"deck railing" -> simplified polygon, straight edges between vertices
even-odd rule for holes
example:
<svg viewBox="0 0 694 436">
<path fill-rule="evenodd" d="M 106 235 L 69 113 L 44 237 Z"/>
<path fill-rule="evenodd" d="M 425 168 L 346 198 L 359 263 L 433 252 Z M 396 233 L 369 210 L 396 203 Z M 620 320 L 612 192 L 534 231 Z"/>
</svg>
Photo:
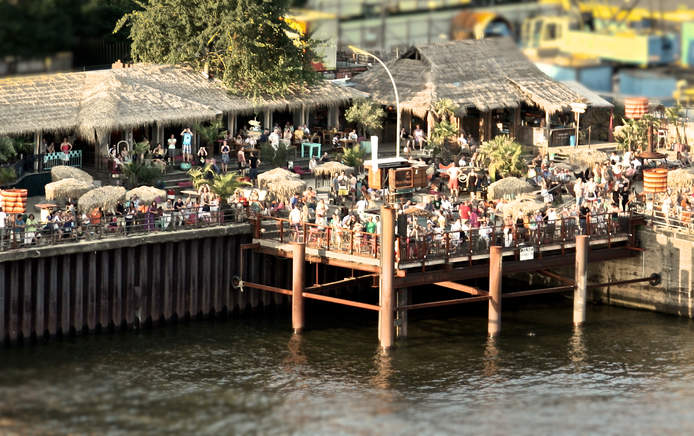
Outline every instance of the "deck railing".
<svg viewBox="0 0 694 436">
<path fill-rule="evenodd" d="M 204 228 L 238 223 L 245 217 L 245 210 L 237 208 L 226 208 L 215 211 L 203 211 L 199 208 L 164 211 L 160 214 L 144 213 L 117 215 L 109 215 L 99 218 L 97 224 L 93 218 L 86 222 L 79 220 L 57 223 L 39 224 L 35 231 L 29 231 L 25 227 L 18 227 L 9 218 L 6 228 L 0 228 L 0 251 L 94 240 L 113 238 L 137 237 L 147 234 Z"/>
<path fill-rule="evenodd" d="M 462 231 L 451 231 L 426 233 L 407 236 L 400 235 L 396 237 L 396 256 L 401 263 L 437 259 L 445 259 L 467 257 L 472 261 L 473 256 L 489 254 L 489 245 L 500 245 L 517 253 L 524 247 L 533 247 L 537 253 L 543 247 L 554 246 L 563 251 L 567 245 L 574 243 L 577 235 L 588 235 L 591 240 L 605 240 L 609 246 L 615 238 L 632 236 L 635 213 L 625 212 L 563 218 L 553 222 L 532 223 L 526 227 L 518 225 L 478 228 Z M 328 251 L 364 257 L 377 258 L 380 253 L 380 235 L 309 223 L 292 224 L 285 218 L 263 217 L 261 222 L 257 223 L 256 237 L 282 243 L 293 242 L 305 242 L 307 247 Z"/>
</svg>

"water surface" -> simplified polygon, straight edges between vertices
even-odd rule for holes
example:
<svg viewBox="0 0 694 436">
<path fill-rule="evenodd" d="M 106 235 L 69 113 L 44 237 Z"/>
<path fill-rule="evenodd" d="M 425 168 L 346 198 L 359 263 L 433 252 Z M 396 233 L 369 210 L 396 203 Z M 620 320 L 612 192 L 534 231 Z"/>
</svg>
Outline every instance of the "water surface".
<svg viewBox="0 0 694 436">
<path fill-rule="evenodd" d="M 410 323 L 410 336 L 386 357 L 377 351 L 375 316 L 347 309 L 334 311 L 331 305 L 317 304 L 308 307 L 308 331 L 300 338 L 291 336 L 288 312 L 176 325 L 153 330 L 82 337 L 39 345 L 0 350 L 0 434 L 332 434 L 466 434 L 483 435 L 600 434 L 691 434 L 694 430 L 694 325 L 688 320 L 645 312 L 598 306 L 589 307 L 587 327 L 577 331 L 571 327 L 571 304 L 554 299 L 551 305 L 523 305 L 504 307 L 502 336 L 494 341 L 486 339 L 486 306 L 481 305 L 467 312 L 430 312 Z"/>
</svg>

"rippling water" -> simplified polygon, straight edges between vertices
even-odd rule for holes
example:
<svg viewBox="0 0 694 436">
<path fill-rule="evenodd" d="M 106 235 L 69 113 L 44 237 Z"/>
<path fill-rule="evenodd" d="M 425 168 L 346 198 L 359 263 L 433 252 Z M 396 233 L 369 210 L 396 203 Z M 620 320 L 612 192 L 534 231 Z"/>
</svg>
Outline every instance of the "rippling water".
<svg viewBox="0 0 694 436">
<path fill-rule="evenodd" d="M 486 307 L 478 306 L 474 311 L 445 318 L 412 320 L 409 338 L 388 356 L 380 356 L 376 339 L 375 317 L 348 310 L 324 313 L 332 307 L 318 304 L 308 307 L 308 330 L 301 338 L 291 337 L 288 313 L 222 321 L 185 324 L 134 333 L 82 337 L 35 346 L 0 350 L 0 434 L 276 434 L 529 434 L 691 434 L 694 430 L 694 325 L 688 320 L 650 313 L 599 306 L 589 306 L 587 327 L 575 332 L 571 326 L 571 307 L 559 300 L 552 305 L 504 307 L 502 336 L 494 342 L 486 339 Z"/>
</svg>

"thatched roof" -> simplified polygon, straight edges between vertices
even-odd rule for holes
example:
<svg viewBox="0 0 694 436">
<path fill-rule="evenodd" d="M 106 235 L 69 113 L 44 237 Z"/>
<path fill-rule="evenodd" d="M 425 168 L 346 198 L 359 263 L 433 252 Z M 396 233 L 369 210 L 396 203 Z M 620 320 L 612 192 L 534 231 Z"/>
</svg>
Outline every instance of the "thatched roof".
<svg viewBox="0 0 694 436">
<path fill-rule="evenodd" d="M 65 179 L 75 179 L 80 180 L 87 183 L 91 185 L 93 182 L 93 178 L 90 174 L 85 171 L 75 167 L 59 165 L 51 168 L 51 178 L 53 182 L 56 182 Z"/>
<path fill-rule="evenodd" d="M 67 178 L 52 182 L 45 185 L 45 196 L 47 200 L 56 200 L 79 199 L 84 194 L 94 188 L 92 184 L 85 181 L 73 178 Z"/>
<path fill-rule="evenodd" d="M 106 186 L 94 189 L 82 195 L 78 201 L 78 207 L 81 212 L 89 212 L 95 208 L 101 207 L 106 213 L 114 213 L 117 203 L 124 198 L 126 190 L 122 187 L 118 186 Z"/>
<path fill-rule="evenodd" d="M 317 176 L 325 176 L 339 174 L 344 171 L 345 173 L 349 173 L 354 172 L 354 168 L 350 166 L 344 164 L 340 162 L 330 161 L 317 166 L 314 170 L 314 174 Z"/>
<path fill-rule="evenodd" d="M 507 177 L 490 184 L 487 190 L 487 197 L 492 200 L 501 199 L 507 196 L 511 196 L 515 197 L 521 194 L 535 191 L 537 188 L 526 181 L 515 177 Z"/>
<path fill-rule="evenodd" d="M 282 180 L 278 179 L 274 181 L 267 184 L 267 188 L 269 192 L 276 194 L 279 198 L 284 199 L 288 199 L 296 193 L 302 193 L 306 188 L 307 184 L 300 179 L 294 178 Z"/>
<path fill-rule="evenodd" d="M 437 99 L 448 98 L 452 100 L 460 107 L 460 116 L 469 108 L 476 108 L 483 112 L 497 109 L 518 107 L 522 101 L 537 106 L 551 113 L 569 109 L 569 103 L 582 101 L 579 95 L 543 73 L 520 51 L 512 40 L 507 38 L 492 38 L 479 40 L 464 40 L 414 46 L 399 58 L 390 62 L 389 67 L 397 86 L 402 109 L 411 111 L 422 118 Z M 352 78 L 356 88 L 369 93 L 374 100 L 391 105 L 395 104 L 392 85 L 384 69 L 380 65 Z"/>
<path fill-rule="evenodd" d="M 187 123 L 211 119 L 224 113 L 246 114 L 271 110 L 289 110 L 305 107 L 330 106 L 342 104 L 357 96 L 363 96 L 359 91 L 324 80 L 313 86 L 297 88 L 283 98 L 259 98 L 255 100 L 231 95 L 218 80 L 209 80 L 193 69 L 166 65 L 137 64 L 129 68 L 29 76 L 0 79 L 0 134 L 5 135 L 29 133 L 39 131 L 75 131 L 86 140 L 95 141 L 95 133 L 100 135 L 108 131 L 141 126 L 158 122 L 162 124 Z"/>
<path fill-rule="evenodd" d="M 142 186 L 129 190 L 125 194 L 125 200 L 131 200 L 133 196 L 137 196 L 140 200 L 146 203 L 150 203 L 153 201 L 161 202 L 166 200 L 166 191 L 161 189 L 156 188 L 151 186 Z"/>
<path fill-rule="evenodd" d="M 667 181 L 668 187 L 675 189 L 690 188 L 694 185 L 694 169 L 690 168 L 685 169 L 683 168 L 674 170 L 668 172 L 667 177 Z"/>
<path fill-rule="evenodd" d="M 262 173 L 257 176 L 258 184 L 258 188 L 264 188 L 270 183 L 277 181 L 292 179 L 298 179 L 301 177 L 299 175 L 288 170 L 281 168 L 276 168 Z"/>
<path fill-rule="evenodd" d="M 605 162 L 609 160 L 608 156 L 605 152 L 597 150 L 593 150 L 582 148 L 575 148 L 568 151 L 568 162 L 571 164 L 583 169 L 594 166 L 596 164 Z"/>
<path fill-rule="evenodd" d="M 585 86 L 579 82 L 575 81 L 562 81 L 563 84 L 579 95 L 583 98 L 585 103 L 590 107 L 594 108 L 605 109 L 614 108 L 614 105 L 600 96 L 600 95 L 593 91 L 589 89 Z"/>
</svg>

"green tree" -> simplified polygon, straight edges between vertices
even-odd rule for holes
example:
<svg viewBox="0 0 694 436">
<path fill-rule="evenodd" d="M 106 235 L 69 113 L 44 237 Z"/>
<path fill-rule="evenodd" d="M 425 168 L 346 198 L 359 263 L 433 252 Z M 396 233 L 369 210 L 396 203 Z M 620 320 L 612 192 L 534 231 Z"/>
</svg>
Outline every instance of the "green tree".
<svg viewBox="0 0 694 436">
<path fill-rule="evenodd" d="M 129 36 L 132 41 L 131 50 L 133 59 L 137 61 L 189 65 L 200 70 L 208 69 L 210 73 L 222 80 L 231 92 L 252 97 L 286 94 L 299 86 L 316 82 L 320 76 L 311 68 L 311 62 L 317 58 L 314 48 L 315 42 L 309 37 L 294 39 L 290 38 L 291 29 L 284 19 L 289 4 L 288 0 L 200 0 L 195 2 L 187 0 L 139 0 L 140 9 L 125 15 L 117 22 L 114 33 L 129 25 Z"/>
<path fill-rule="evenodd" d="M 676 136 L 678 143 L 682 143 L 682 135 L 681 137 L 679 126 L 681 122 L 681 118 L 682 107 L 678 101 L 677 106 L 666 108 L 665 111 L 665 116 L 667 120 L 668 124 L 671 124 L 675 126 Z"/>
<path fill-rule="evenodd" d="M 354 102 L 345 112 L 345 118 L 348 122 L 357 124 L 361 131 L 362 136 L 367 136 L 367 134 L 382 128 L 383 120 L 386 116 L 385 112 L 380 105 L 371 101 L 365 99 L 361 99 Z"/>
<path fill-rule="evenodd" d="M 215 174 L 211 182 L 210 187 L 211 192 L 219 196 L 224 204 L 228 204 L 228 198 L 239 188 L 249 186 L 253 186 L 249 183 L 241 180 L 241 175 L 237 172 L 228 172 L 225 174 Z"/>
<path fill-rule="evenodd" d="M 479 150 L 479 162 L 482 166 L 487 168 L 492 181 L 511 176 L 516 177 L 521 177 L 528 171 L 527 162 L 522 158 L 523 146 L 507 135 L 500 135 L 489 141 L 485 141 L 481 146 Z"/>
<path fill-rule="evenodd" d="M 11 138 L 6 136 L 0 136 L 0 162 L 7 162 L 11 159 L 15 157 L 17 153 L 15 145 L 15 141 Z"/>
<path fill-rule="evenodd" d="M 213 145 L 216 140 L 221 138 L 220 131 L 222 128 L 222 124 L 221 120 L 216 119 L 209 123 L 195 123 L 192 129 L 195 133 L 199 135 L 202 145 L 207 146 Z"/>
<path fill-rule="evenodd" d="M 435 123 L 432 129 L 430 137 L 430 142 L 426 145 L 431 152 L 433 157 L 449 158 L 450 150 L 446 144 L 457 136 L 458 130 L 451 120 L 458 108 L 452 100 L 448 99 L 438 99 L 432 106 L 432 112 L 435 119 Z"/>
<path fill-rule="evenodd" d="M 262 162 L 270 163 L 275 167 L 286 167 L 289 155 L 289 150 L 287 145 L 281 142 L 278 145 L 276 149 L 269 143 L 266 142 L 260 145 L 260 157 Z"/>
<path fill-rule="evenodd" d="M 364 149 L 358 144 L 351 147 L 346 148 L 343 153 L 338 156 L 338 159 L 342 161 L 343 164 L 350 166 L 356 169 L 360 168 L 363 164 L 366 153 Z"/>
<path fill-rule="evenodd" d="M 122 170 L 125 185 L 129 189 L 139 186 L 148 185 L 148 186 L 155 185 L 160 181 L 162 174 L 161 167 L 140 161 L 134 161 L 125 164 L 122 166 Z"/>
</svg>

